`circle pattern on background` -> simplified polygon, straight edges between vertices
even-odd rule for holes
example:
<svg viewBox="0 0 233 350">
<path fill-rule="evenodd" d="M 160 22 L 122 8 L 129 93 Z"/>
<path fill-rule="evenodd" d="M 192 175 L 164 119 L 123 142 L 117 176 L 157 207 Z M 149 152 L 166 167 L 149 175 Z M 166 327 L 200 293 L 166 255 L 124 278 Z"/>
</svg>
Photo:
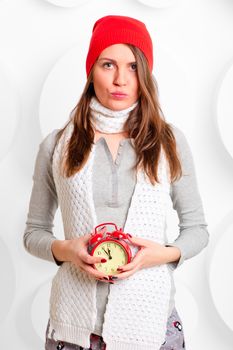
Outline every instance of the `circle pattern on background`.
<svg viewBox="0 0 233 350">
<path fill-rule="evenodd" d="M 51 285 L 51 280 L 44 282 L 40 287 L 38 287 L 32 302 L 31 309 L 31 314 L 32 324 L 35 331 L 41 340 L 45 341 L 45 337 L 46 329 L 49 317 L 49 300 Z"/>
<path fill-rule="evenodd" d="M 179 315 L 184 326 L 184 330 L 185 338 L 190 339 L 191 339 L 198 326 L 198 317 L 199 319 L 198 305 L 190 289 L 187 287 L 176 277 L 175 282 L 176 291 L 175 300 L 176 308 Z"/>
<path fill-rule="evenodd" d="M 75 7 L 83 4 L 88 2 L 90 0 L 45 0 L 47 1 L 54 5 L 62 7 Z"/>
<path fill-rule="evenodd" d="M 223 230 L 221 234 L 221 238 L 217 241 L 214 249 L 209 267 L 209 279 L 210 289 L 212 296 L 214 304 L 221 318 L 228 327 L 233 331 L 233 320 L 232 316 L 233 312 L 233 305 L 232 301 L 233 289 L 233 282 L 232 278 L 233 274 L 233 256 L 232 252 L 233 240 L 232 229 L 233 231 L 233 222 L 225 231 Z"/>
<path fill-rule="evenodd" d="M 185 60 L 180 57 L 176 57 L 172 51 L 163 46 L 157 44 L 153 51 L 154 59 L 154 67 L 153 74 L 158 84 L 159 101 L 166 120 L 181 128 L 181 130 L 188 134 L 192 134 L 194 128 L 196 123 L 195 112 L 195 94 L 194 87 L 191 81 Z M 186 116 L 189 110 L 189 118 L 184 118 L 185 114 Z"/>
<path fill-rule="evenodd" d="M 174 5 L 183 0 L 139 0 L 137 1 L 147 6 L 155 8 L 162 8 L 169 7 Z"/>
<path fill-rule="evenodd" d="M 0 160 L 6 155 L 14 139 L 17 126 L 18 122 L 19 112 L 19 102 L 18 97 L 12 83 L 11 84 L 11 79 L 6 66 L 3 62 L 0 61 L 0 110 L 1 120 L 0 143 Z"/>
<path fill-rule="evenodd" d="M 222 142 L 227 150 L 233 159 L 233 141 L 232 132 L 233 128 L 232 124 L 233 108 L 233 62 L 230 67 L 227 71 L 221 84 L 218 96 L 217 107 L 217 114 L 218 126 Z"/>
<path fill-rule="evenodd" d="M 42 135 L 45 136 L 55 128 L 60 128 L 68 121 L 71 111 L 76 105 L 80 97 L 86 82 L 86 75 L 85 64 L 88 47 L 82 47 L 88 44 L 88 40 L 83 39 L 81 45 L 77 46 L 70 50 L 56 62 L 46 79 L 43 86 L 40 98 L 39 109 L 39 116 Z M 157 44 L 155 56 L 155 77 L 158 83 L 159 89 L 159 96 L 162 109 L 166 118 L 172 122 L 183 130 L 192 132 L 195 121 L 191 114 L 194 113 L 193 102 L 193 96 L 195 96 L 187 71 L 185 69 L 185 62 L 181 61 L 173 55 L 170 51 L 163 47 L 159 48 Z M 189 110 L 189 118 L 182 118 Z"/>
<path fill-rule="evenodd" d="M 13 302 L 14 296 L 15 298 L 16 286 L 16 275 L 12 259 L 9 252 L 8 248 L 2 240 L 1 238 L 0 240 L 0 267 L 1 285 L 1 289 L 0 308 L 1 312 L 0 313 L 0 322 L 3 322 L 9 311 Z"/>
<path fill-rule="evenodd" d="M 58 60 L 46 79 L 43 86 L 40 98 L 39 107 L 39 116 L 42 135 L 46 136 L 51 131 L 56 128 L 61 128 L 68 121 L 71 111 L 77 103 L 80 97 L 86 81 L 86 72 L 85 68 L 86 50 L 82 47 L 76 46 Z M 83 44 L 88 41 L 84 39 Z"/>
</svg>

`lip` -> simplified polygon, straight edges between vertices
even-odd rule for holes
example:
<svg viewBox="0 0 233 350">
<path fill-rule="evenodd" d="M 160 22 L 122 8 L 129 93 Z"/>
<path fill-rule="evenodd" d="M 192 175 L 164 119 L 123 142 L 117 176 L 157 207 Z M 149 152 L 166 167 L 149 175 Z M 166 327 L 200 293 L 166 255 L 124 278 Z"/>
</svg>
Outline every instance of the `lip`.
<svg viewBox="0 0 233 350">
<path fill-rule="evenodd" d="M 124 98 L 128 96 L 127 94 L 119 92 L 112 92 L 111 95 L 116 98 Z"/>
</svg>

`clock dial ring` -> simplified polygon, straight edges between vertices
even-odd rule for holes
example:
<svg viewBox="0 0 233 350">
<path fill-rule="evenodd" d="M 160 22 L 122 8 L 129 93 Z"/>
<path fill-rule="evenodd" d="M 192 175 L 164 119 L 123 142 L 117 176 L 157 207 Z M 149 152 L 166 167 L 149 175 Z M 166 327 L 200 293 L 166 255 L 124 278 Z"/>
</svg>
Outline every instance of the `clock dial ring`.
<svg viewBox="0 0 233 350">
<path fill-rule="evenodd" d="M 130 262 L 131 260 L 131 251 L 128 245 L 123 241 L 113 239 L 110 237 L 106 237 L 108 238 L 102 240 L 95 245 L 91 252 L 92 256 L 104 258 L 108 261 L 104 263 L 97 263 L 92 266 L 102 272 L 108 275 L 120 274 L 118 270 L 117 272 L 117 268 Z"/>
</svg>

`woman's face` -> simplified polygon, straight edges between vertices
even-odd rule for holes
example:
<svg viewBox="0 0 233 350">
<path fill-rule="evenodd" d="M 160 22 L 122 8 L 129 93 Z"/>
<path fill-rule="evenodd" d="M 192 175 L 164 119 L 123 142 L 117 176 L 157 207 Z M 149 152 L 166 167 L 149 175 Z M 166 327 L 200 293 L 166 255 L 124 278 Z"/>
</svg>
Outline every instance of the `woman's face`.
<svg viewBox="0 0 233 350">
<path fill-rule="evenodd" d="M 136 59 L 133 53 L 127 45 L 123 44 L 114 44 L 103 50 L 96 61 L 93 68 L 93 83 L 96 96 L 100 102 L 106 107 L 113 110 L 121 110 L 129 107 L 136 102 L 139 96 L 138 92 L 139 88 L 137 73 Z"/>
</svg>

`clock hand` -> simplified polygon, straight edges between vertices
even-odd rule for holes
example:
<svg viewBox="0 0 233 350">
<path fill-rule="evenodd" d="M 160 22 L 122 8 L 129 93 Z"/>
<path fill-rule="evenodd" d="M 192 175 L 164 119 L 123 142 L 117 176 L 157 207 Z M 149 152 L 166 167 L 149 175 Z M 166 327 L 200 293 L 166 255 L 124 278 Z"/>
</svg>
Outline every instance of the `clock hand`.
<svg viewBox="0 0 233 350">
<path fill-rule="evenodd" d="M 112 259 L 110 249 L 108 248 L 109 259 Z"/>
<path fill-rule="evenodd" d="M 109 252 L 106 251 L 104 247 L 101 248 L 104 250 L 104 251 L 108 256 L 110 258 Z"/>
</svg>

